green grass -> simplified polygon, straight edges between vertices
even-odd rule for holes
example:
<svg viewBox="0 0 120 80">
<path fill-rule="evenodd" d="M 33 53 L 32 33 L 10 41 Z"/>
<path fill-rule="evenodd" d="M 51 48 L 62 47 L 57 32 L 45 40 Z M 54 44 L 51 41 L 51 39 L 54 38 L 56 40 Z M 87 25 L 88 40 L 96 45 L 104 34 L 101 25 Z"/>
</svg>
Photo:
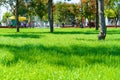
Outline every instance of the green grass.
<svg viewBox="0 0 120 80">
<path fill-rule="evenodd" d="M 120 28 L 109 28 L 107 32 L 107 36 L 105 41 L 98 41 L 97 36 L 99 32 L 92 29 L 84 28 L 86 29 L 74 28 L 65 29 L 58 28 L 60 29 L 55 29 L 55 33 L 49 33 L 49 29 L 43 29 L 39 28 L 37 29 L 20 29 L 20 30 L 19 34 L 18 32 L 17 34 L 15 29 L 0 29 L 0 80 L 120 80 L 120 32 Z"/>
</svg>

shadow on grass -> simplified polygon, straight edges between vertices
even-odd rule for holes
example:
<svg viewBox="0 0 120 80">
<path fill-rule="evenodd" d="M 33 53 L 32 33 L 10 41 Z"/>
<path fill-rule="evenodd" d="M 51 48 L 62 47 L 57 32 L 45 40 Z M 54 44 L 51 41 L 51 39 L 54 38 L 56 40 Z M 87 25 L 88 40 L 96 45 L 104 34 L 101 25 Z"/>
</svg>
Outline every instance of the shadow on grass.
<svg viewBox="0 0 120 80">
<path fill-rule="evenodd" d="M 73 31 L 71 32 L 67 31 L 69 32 L 65 31 L 67 32 L 63 31 L 61 32 L 55 32 L 52 34 L 98 34 L 98 32 L 94 31 L 96 32 L 90 32 L 84 31 L 86 32 L 77 31 Z"/>
<path fill-rule="evenodd" d="M 99 31 L 93 30 L 95 31 L 90 30 L 92 31 L 85 30 L 83 31 L 60 31 L 62 32 L 58 31 L 53 32 L 53 34 L 97 34 L 95 35 L 99 34 Z M 120 34 L 120 30 L 111 30 L 113 31 L 109 30 L 108 29 L 107 34 Z"/>
<path fill-rule="evenodd" d="M 120 34 L 120 30 L 118 29 L 114 29 L 116 30 L 109 30 L 108 29 L 107 34 Z"/>
<path fill-rule="evenodd" d="M 77 31 L 73 30 L 75 31 L 54 31 L 53 33 L 49 32 L 26 32 L 26 33 L 39 34 L 89 34 L 87 35 L 91 34 L 95 34 L 98 35 L 99 33 L 99 31 L 94 30 L 93 32 L 92 30 L 90 31 L 86 30 L 82 31 Z M 108 29 L 107 34 L 120 34 L 119 30 L 109 30 Z"/>
<path fill-rule="evenodd" d="M 55 31 L 52 33 L 48 32 L 50 31 L 38 32 L 33 32 L 35 31 L 29 32 L 22 32 L 18 33 L 12 32 L 9 34 L 0 34 L 0 36 L 11 37 L 15 38 L 19 37 L 24 38 L 39 38 L 41 36 L 48 34 L 57 34 L 55 35 L 60 34 L 65 34 L 63 35 L 67 34 L 71 34 L 69 35 L 76 34 L 81 34 L 92 35 L 93 34 L 97 36 L 99 33 L 99 31 L 93 30 L 86 30 L 80 31 L 82 30 L 78 31 L 79 30 L 75 31 L 77 30 L 70 31 L 69 29 L 65 31 L 61 30 L 63 31 L 58 30 L 60 31 Z M 111 34 L 109 35 L 114 34 L 120 34 L 120 31 L 118 30 L 109 30 L 108 29 L 107 34 Z"/>
<path fill-rule="evenodd" d="M 24 61 L 28 63 L 35 63 L 47 61 L 48 64 L 60 66 L 71 67 L 79 67 L 80 65 L 84 65 L 89 64 L 87 65 L 100 64 L 111 65 L 112 67 L 112 64 L 120 63 L 120 53 L 119 54 L 120 47 L 116 46 L 112 47 L 112 48 L 104 46 L 100 46 L 94 47 L 82 45 L 80 46 L 76 45 L 72 45 L 69 47 L 52 46 L 36 45 L 31 45 L 17 46 L 5 45 L 1 44 L 0 46 L 1 50 L 3 47 L 4 49 L 9 51 L 14 57 L 15 58 L 10 61 L 5 62 L 9 65 L 13 63 L 15 64 L 20 60 Z M 115 56 L 119 57 L 119 59 L 114 59 Z M 110 59 L 110 62 L 110 63 L 106 61 Z M 113 57 L 113 59 L 111 59 L 109 58 L 112 57 Z M 81 60 L 84 62 L 83 64 L 81 61 Z M 4 54 L 3 52 L 2 54 Z"/>
<path fill-rule="evenodd" d="M 0 34 L 0 36 L 8 37 L 17 38 L 21 37 L 22 38 L 39 38 L 44 35 L 32 34 L 30 34 L 26 33 L 28 34 L 21 33 L 19 34 Z"/>
<path fill-rule="evenodd" d="M 26 33 L 37 34 L 98 34 L 98 32 L 94 31 L 96 32 L 90 31 L 84 31 L 86 32 L 80 31 L 54 31 L 53 33 L 49 32 L 23 32 L 21 33 L 28 34 Z"/>
</svg>

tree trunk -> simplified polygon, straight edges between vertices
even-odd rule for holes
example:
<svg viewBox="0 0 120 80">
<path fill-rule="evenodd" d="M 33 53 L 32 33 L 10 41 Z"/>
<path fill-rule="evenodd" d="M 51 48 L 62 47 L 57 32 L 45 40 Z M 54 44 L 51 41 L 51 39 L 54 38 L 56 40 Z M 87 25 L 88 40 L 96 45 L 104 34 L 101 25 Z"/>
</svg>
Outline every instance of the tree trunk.
<svg viewBox="0 0 120 80">
<path fill-rule="evenodd" d="M 98 30 L 99 26 L 99 21 L 98 8 L 98 0 L 96 0 L 96 30 Z"/>
<path fill-rule="evenodd" d="M 19 14 L 18 12 L 19 4 L 18 0 L 16 0 L 16 28 L 18 33 L 19 31 L 19 22 L 18 18 Z"/>
<path fill-rule="evenodd" d="M 50 32 L 53 32 L 53 13 L 52 6 L 53 2 L 52 4 L 53 0 L 48 0 L 48 19 L 50 27 Z"/>
<path fill-rule="evenodd" d="M 117 24 L 118 20 L 116 18 L 115 20 L 115 26 L 117 29 Z"/>
<path fill-rule="evenodd" d="M 99 41 L 100 40 L 104 40 L 106 36 L 106 27 L 105 23 L 104 10 L 104 0 L 98 0 L 98 8 L 99 16 L 99 20 L 100 32 L 98 36 Z"/>
</svg>

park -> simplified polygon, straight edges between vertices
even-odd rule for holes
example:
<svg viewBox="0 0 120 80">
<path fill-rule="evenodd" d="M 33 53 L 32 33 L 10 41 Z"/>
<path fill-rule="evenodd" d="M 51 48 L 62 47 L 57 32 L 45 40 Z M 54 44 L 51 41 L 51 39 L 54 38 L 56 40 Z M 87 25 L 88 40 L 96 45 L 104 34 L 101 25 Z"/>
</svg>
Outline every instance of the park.
<svg viewBox="0 0 120 80">
<path fill-rule="evenodd" d="M 18 24 L 16 23 L 29 19 L 30 19 L 29 15 L 27 16 L 26 13 L 29 14 L 29 11 L 29 10 L 22 13 L 20 14 L 24 14 L 24 18 L 22 17 L 21 21 L 20 21 L 19 16 L 12 18 L 10 17 L 14 15 L 10 15 L 5 18 L 4 17 L 3 23 L 8 18 L 14 20 L 15 24 L 14 23 L 15 26 L 8 25 L 0 27 L 0 80 L 120 80 L 120 42 L 119 44 L 120 38 L 120 33 L 119 16 L 115 18 L 117 19 L 118 17 L 117 24 L 113 17 L 115 14 L 110 15 L 108 9 L 106 13 L 108 20 L 109 18 L 107 25 L 106 22 L 106 15 L 103 20 L 103 25 L 100 20 L 99 22 L 100 26 L 99 26 L 97 31 L 96 24 L 94 22 L 95 26 L 88 27 L 86 23 L 82 24 L 83 19 L 83 15 L 89 16 L 87 11 L 86 15 L 85 12 L 85 8 L 86 2 L 87 1 L 83 0 L 82 4 L 82 14 L 80 10 L 78 13 L 77 11 L 78 15 L 77 21 L 78 19 L 80 23 L 79 25 L 75 24 L 73 27 L 69 19 L 65 19 L 64 28 L 61 21 L 64 17 L 60 16 L 59 12 L 53 11 L 52 14 L 50 9 L 49 11 L 47 6 L 47 8 L 48 12 L 44 13 L 52 16 L 47 16 L 40 15 L 41 11 L 36 13 L 35 15 L 40 14 L 37 16 L 39 16 L 44 19 L 48 19 L 49 25 L 50 26 L 44 27 L 35 26 L 27 27 L 22 27 Z M 67 4 L 71 10 L 72 9 L 71 5 L 73 5 L 71 3 L 63 2 L 57 3 L 57 5 L 51 5 L 54 6 L 59 6 L 60 7 Z M 101 30 L 105 30 L 105 34 L 104 39 L 99 39 L 99 37 L 98 37 L 101 32 Z M 34 1 L 38 0 L 33 0 L 32 4 L 32 2 L 26 5 L 28 10 L 30 6 L 31 3 L 33 8 L 33 6 L 40 6 L 35 2 L 37 5 L 34 4 Z M 71 16 L 65 15 L 69 18 L 76 19 L 76 17 L 72 17 L 74 16 L 71 12 L 71 11 L 67 13 Z M 96 15 L 94 13 L 90 12 L 92 16 L 91 19 L 96 22 L 96 19 L 95 20 Z M 44 4 L 43 3 L 38 1 L 39 4 L 43 5 L 45 9 L 45 0 L 43 0 Z M 58 23 L 59 21 L 60 26 L 58 26 L 54 23 Z M 62 8 L 66 8 L 64 7 L 60 8 L 60 12 L 62 12 Z M 117 2 L 117 0 L 113 0 L 113 2 Z M 105 9 L 109 6 L 105 5 Z M 59 14 L 60 17 L 57 17 L 57 14 Z M 73 4 L 75 8 L 75 6 L 77 4 Z M 21 7 L 17 9 L 23 9 Z M 111 8 L 110 11 L 114 11 Z M 81 7 L 79 7 L 78 8 L 79 11 L 79 8 L 81 9 Z M 102 1 L 106 1 L 108 0 L 104 0 Z M 112 4 L 112 2 L 108 4 Z M 3 4 L 7 4 L 9 3 L 5 3 Z M 18 29 L 19 27 L 19 31 L 17 31 Z M 30 18 L 33 19 L 33 17 Z M 89 17 L 86 18 L 88 18 L 89 21 Z M 90 4 L 91 0 L 89 3 Z M 105 27 L 104 25 L 105 22 Z"/>
</svg>

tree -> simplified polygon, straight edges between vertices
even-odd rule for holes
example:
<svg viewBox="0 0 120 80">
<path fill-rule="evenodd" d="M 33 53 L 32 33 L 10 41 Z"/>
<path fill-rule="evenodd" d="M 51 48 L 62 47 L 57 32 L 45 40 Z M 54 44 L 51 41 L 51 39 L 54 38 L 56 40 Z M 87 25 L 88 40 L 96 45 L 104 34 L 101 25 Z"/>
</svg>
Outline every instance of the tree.
<svg viewBox="0 0 120 80">
<path fill-rule="evenodd" d="M 107 17 L 108 15 L 108 18 L 110 18 L 114 19 L 115 23 L 116 28 L 117 27 L 117 23 L 119 19 L 120 14 L 119 10 L 120 12 L 120 7 L 119 0 L 104 0 L 106 1 L 104 2 L 108 4 L 105 4 L 105 11 Z"/>
<path fill-rule="evenodd" d="M 98 8 L 98 0 L 96 0 L 96 30 L 98 30 L 99 26 L 99 21 Z"/>
<path fill-rule="evenodd" d="M 47 0 L 31 0 L 31 5 L 28 7 L 31 7 L 33 9 L 28 11 L 28 12 L 33 15 L 34 13 L 34 15 L 38 15 L 42 20 L 43 16 L 47 14 L 47 7 L 46 6 Z M 16 19 L 16 24 L 17 32 L 19 32 L 18 21 L 18 17 L 20 13 L 18 12 L 21 10 L 17 10 L 23 7 L 21 6 L 20 6 L 23 1 L 29 1 L 27 0 L 0 0 L 0 2 L 7 4 L 9 4 L 13 11 L 14 13 L 15 11 Z M 48 9 L 49 13 L 48 11 L 49 15 L 48 13 L 50 26 L 50 31 L 53 32 L 53 20 L 52 7 L 53 3 L 52 5 L 53 1 L 54 0 L 48 0 L 48 7 L 49 5 Z"/>
<path fill-rule="evenodd" d="M 96 0 L 96 3 L 95 2 L 94 0 L 82 0 L 83 1 L 83 3 L 89 3 L 89 5 L 87 5 L 89 7 L 90 10 L 85 9 L 86 13 L 90 13 L 90 14 L 93 13 L 93 14 L 96 13 L 96 24 L 97 26 L 96 29 L 98 29 L 98 20 L 97 19 L 99 19 L 100 32 L 98 36 L 98 38 L 99 40 L 104 40 L 106 36 L 106 25 L 105 25 L 105 17 L 104 17 L 104 0 Z M 94 6 L 96 4 L 96 10 L 95 10 L 95 6 Z M 92 10 L 93 12 L 91 12 Z M 96 11 L 95 13 L 94 11 Z M 97 12 L 97 11 L 99 11 Z M 89 6 L 90 6 L 90 7 Z M 86 10 L 87 10 L 87 11 Z"/>
<path fill-rule="evenodd" d="M 71 4 L 64 2 L 65 3 L 59 2 L 55 4 L 54 18 L 55 22 L 60 23 L 64 24 L 62 23 L 67 24 L 71 24 L 72 21 L 76 19 L 78 20 L 77 23 L 79 23 L 80 17 L 80 13 L 79 9 L 80 11 L 80 6 L 77 4 Z M 79 26 L 79 25 L 78 24 L 78 26 Z"/>
<path fill-rule="evenodd" d="M 18 14 L 19 2 L 20 4 L 21 0 L 2 0 L 4 1 L 1 0 L 2 3 L 7 4 L 13 9 L 14 8 L 15 8 L 15 12 L 16 20 L 16 31 L 19 32 L 19 24 L 18 26 L 19 20 L 18 21 L 19 12 Z"/>
<path fill-rule="evenodd" d="M 82 2 L 81 6 L 84 17 L 86 17 L 89 21 L 90 23 L 92 19 L 93 20 L 95 21 L 96 7 L 95 3 L 96 5 L 95 0 L 82 0 L 81 4 Z"/>
<path fill-rule="evenodd" d="M 18 33 L 19 31 L 19 22 L 18 18 L 19 14 L 18 12 L 19 4 L 18 0 L 16 0 L 16 29 Z"/>
<path fill-rule="evenodd" d="M 37 15 L 42 19 L 43 19 L 44 15 L 45 17 L 48 12 L 48 5 L 47 7 L 48 1 L 46 0 L 33 0 L 31 3 L 31 4 L 32 5 L 28 6 L 32 8 L 32 12 L 30 12 L 34 14 L 32 15 Z"/>
<path fill-rule="evenodd" d="M 35 15 L 38 15 L 41 19 L 45 19 L 47 12 L 48 14 L 48 20 L 50 27 L 50 32 L 53 32 L 54 31 L 53 24 L 53 0 L 34 0 L 31 2 L 31 6 L 33 10 L 32 11 L 34 11 Z M 48 5 L 48 6 L 47 7 L 47 5 Z M 48 9 L 47 10 L 47 8 L 48 8 Z M 31 13 L 32 13 L 33 12 L 31 12 Z"/>
<path fill-rule="evenodd" d="M 106 27 L 105 23 L 104 10 L 104 0 L 98 0 L 98 8 L 99 16 L 99 20 L 100 32 L 98 36 L 99 41 L 100 40 L 104 40 L 106 36 Z"/>
<path fill-rule="evenodd" d="M 53 7 L 52 9 L 53 4 L 53 0 L 48 0 L 48 19 L 50 26 L 50 32 L 53 32 L 53 9 L 52 11 Z"/>
</svg>

